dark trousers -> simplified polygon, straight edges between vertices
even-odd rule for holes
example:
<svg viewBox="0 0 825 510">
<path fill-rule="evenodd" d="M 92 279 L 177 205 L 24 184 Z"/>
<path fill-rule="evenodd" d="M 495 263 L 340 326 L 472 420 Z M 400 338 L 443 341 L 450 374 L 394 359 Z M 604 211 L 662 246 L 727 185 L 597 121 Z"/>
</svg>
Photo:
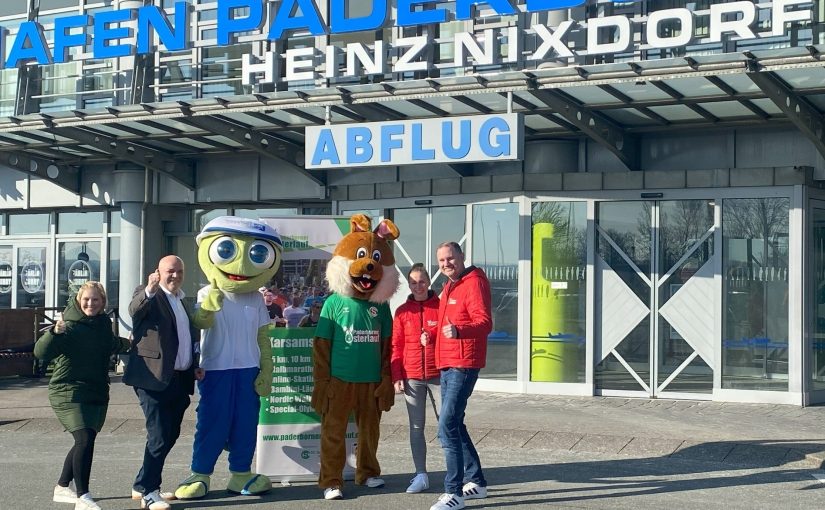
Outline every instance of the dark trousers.
<svg viewBox="0 0 825 510">
<path fill-rule="evenodd" d="M 74 481 L 77 494 L 79 496 L 89 492 L 88 486 L 89 482 L 96 436 L 97 434 L 95 430 L 90 428 L 86 428 L 71 432 L 75 443 L 64 460 L 64 465 L 59 479 L 57 484 L 64 487 L 69 487 L 70 482 Z"/>
<path fill-rule="evenodd" d="M 144 414 L 147 434 L 143 463 L 133 485 L 134 490 L 146 494 L 159 489 L 162 481 L 162 470 L 166 457 L 175 444 L 180 434 L 181 421 L 186 410 L 190 404 L 190 396 L 181 383 L 181 377 L 176 373 L 166 389 L 161 391 L 153 391 L 140 388 L 134 388 Z"/>
</svg>

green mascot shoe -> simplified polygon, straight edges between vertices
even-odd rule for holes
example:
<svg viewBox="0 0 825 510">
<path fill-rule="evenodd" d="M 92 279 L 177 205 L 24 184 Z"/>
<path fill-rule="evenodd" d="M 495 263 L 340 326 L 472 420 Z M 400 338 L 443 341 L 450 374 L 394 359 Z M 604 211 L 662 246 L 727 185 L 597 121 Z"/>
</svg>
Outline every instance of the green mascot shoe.
<svg viewBox="0 0 825 510">
<path fill-rule="evenodd" d="M 175 492 L 175 497 L 182 500 L 203 498 L 209 492 L 210 476 L 193 472 L 188 478 L 181 482 Z"/>
<path fill-rule="evenodd" d="M 233 472 L 227 487 L 227 492 L 244 495 L 259 495 L 267 492 L 272 489 L 272 484 L 268 477 L 250 472 L 241 473 Z"/>
</svg>

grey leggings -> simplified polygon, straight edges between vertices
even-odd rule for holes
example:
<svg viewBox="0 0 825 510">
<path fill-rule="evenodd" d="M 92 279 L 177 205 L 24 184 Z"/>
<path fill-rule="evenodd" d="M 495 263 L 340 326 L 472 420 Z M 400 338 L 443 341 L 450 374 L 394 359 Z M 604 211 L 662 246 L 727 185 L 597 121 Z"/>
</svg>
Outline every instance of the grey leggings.
<svg viewBox="0 0 825 510">
<path fill-rule="evenodd" d="M 435 399 L 435 411 L 440 409 L 440 377 L 437 376 L 426 380 L 418 379 L 406 379 L 404 393 L 408 413 L 410 429 L 409 433 L 411 450 L 416 473 L 426 473 L 426 454 L 427 450 L 424 430 L 427 408 L 433 406 L 430 395 Z"/>
</svg>

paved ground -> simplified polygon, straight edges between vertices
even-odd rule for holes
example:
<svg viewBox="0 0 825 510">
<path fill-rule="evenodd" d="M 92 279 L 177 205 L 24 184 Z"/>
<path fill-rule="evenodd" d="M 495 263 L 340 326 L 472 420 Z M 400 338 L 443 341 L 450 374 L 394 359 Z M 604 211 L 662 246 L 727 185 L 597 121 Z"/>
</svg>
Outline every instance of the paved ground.
<svg viewBox="0 0 825 510">
<path fill-rule="evenodd" d="M 561 397 L 477 392 L 470 400 L 467 420 L 482 457 L 491 486 L 490 499 L 468 502 L 469 508 L 726 508 L 825 508 L 825 472 L 820 470 L 825 459 L 825 408 L 589 397 Z M 0 499 L 0 510 L 70 508 L 50 501 L 50 492 L 71 439 L 61 430 L 48 405 L 45 380 L 0 378 L 0 488 L 7 497 Z M 347 487 L 345 502 L 321 502 L 319 490 L 310 482 L 278 487 L 263 498 L 229 497 L 220 490 L 199 502 L 176 503 L 174 508 L 338 508 L 343 509 L 428 508 L 440 492 L 444 465 L 433 427 L 429 431 L 431 446 L 429 458 L 433 489 L 424 495 L 402 494 L 410 478 L 411 463 L 407 441 L 407 417 L 402 399 L 384 419 L 380 457 L 388 483 L 384 490 Z M 92 486 L 104 509 L 138 508 L 126 495 L 142 451 L 143 429 L 142 416 L 132 390 L 113 378 L 110 416 L 97 444 Z M 185 418 L 183 438 L 170 456 L 165 475 L 170 487 L 187 474 L 194 420 L 193 405 Z M 225 482 L 225 463 L 220 462 L 213 488 L 220 489 Z"/>
</svg>

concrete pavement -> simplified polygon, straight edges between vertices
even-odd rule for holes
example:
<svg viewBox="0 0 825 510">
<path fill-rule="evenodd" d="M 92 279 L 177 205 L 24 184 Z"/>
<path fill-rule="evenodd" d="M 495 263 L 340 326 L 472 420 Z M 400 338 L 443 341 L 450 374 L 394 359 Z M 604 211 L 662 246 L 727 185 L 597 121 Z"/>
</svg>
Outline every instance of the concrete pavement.
<svg viewBox="0 0 825 510">
<path fill-rule="evenodd" d="M 590 508 L 599 510 L 682 508 L 692 509 L 817 508 L 825 506 L 825 472 L 819 469 L 825 456 L 824 408 L 614 398 L 523 395 L 477 392 L 471 399 L 466 417 L 480 454 L 491 490 L 488 499 L 468 501 L 467 508 Z M 442 490 L 444 464 L 433 426 L 429 428 L 431 489 L 424 494 L 404 494 L 412 469 L 407 433 L 407 415 L 402 398 L 384 418 L 379 457 L 387 487 L 375 490 L 346 484 L 344 501 L 326 502 L 313 482 L 297 482 L 287 487 L 276 483 L 273 491 L 261 497 L 232 496 L 223 491 L 227 480 L 226 461 L 219 459 L 210 494 L 203 500 L 173 503 L 173 510 L 193 508 L 234 508 L 256 510 L 332 509 L 337 510 L 427 510 Z M 69 510 L 71 506 L 51 502 L 51 490 L 71 440 L 56 421 L 48 404 L 46 379 L 0 379 L 0 510 Z M 137 503 L 129 499 L 129 491 L 142 454 L 144 435 L 142 415 L 132 390 L 113 377 L 110 415 L 97 443 L 90 488 L 104 510 L 138 509 Z M 164 487 L 171 488 L 187 475 L 191 453 L 195 406 L 191 406 L 185 417 L 182 436 L 166 462 Z"/>
<path fill-rule="evenodd" d="M 466 422 L 477 445 L 510 449 L 547 450 L 613 454 L 630 457 L 669 456 L 725 463 L 737 466 L 792 466 L 819 468 L 825 463 L 825 407 L 802 408 L 784 405 L 718 403 L 714 402 L 593 397 L 576 397 L 475 392 L 468 404 Z M 0 432 L 49 432 L 62 430 L 48 404 L 46 379 L 16 378 L 0 378 Z M 143 417 L 132 389 L 122 384 L 116 375 L 112 380 L 111 401 L 104 434 L 143 433 Z M 394 408 L 382 418 L 382 441 L 407 441 L 407 417 L 403 399 L 398 395 Z M 194 405 L 189 408 L 184 420 L 183 435 L 194 431 Z M 429 415 L 428 437 L 435 439 L 435 418 Z"/>
</svg>

